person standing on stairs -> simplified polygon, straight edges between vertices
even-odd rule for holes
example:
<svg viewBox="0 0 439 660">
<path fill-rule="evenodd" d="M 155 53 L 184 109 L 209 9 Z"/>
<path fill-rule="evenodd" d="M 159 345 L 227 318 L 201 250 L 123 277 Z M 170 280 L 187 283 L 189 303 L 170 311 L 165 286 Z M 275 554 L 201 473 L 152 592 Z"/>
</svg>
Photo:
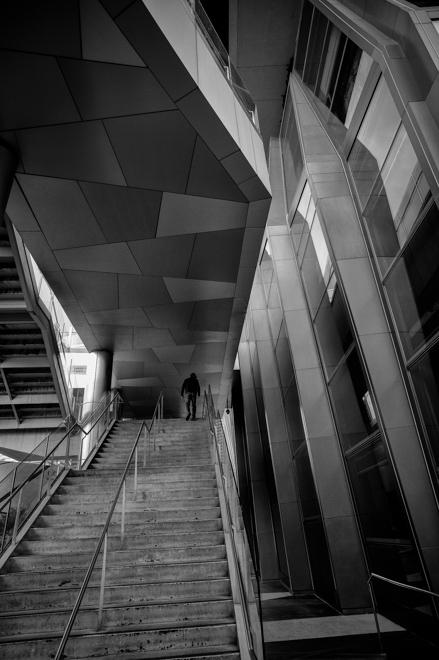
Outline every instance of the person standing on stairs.
<svg viewBox="0 0 439 660">
<path fill-rule="evenodd" d="M 191 373 L 189 378 L 186 378 L 183 383 L 181 390 L 181 397 L 185 399 L 186 408 L 187 412 L 186 420 L 187 422 L 190 418 L 195 421 L 196 417 L 196 402 L 197 396 L 200 396 L 200 388 L 198 380 L 195 373 Z"/>
</svg>

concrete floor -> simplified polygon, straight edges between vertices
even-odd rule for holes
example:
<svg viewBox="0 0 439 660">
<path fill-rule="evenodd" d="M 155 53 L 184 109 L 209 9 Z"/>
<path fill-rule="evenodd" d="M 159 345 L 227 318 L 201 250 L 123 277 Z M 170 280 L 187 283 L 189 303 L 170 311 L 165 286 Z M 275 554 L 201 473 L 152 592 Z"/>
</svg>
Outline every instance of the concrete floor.
<svg viewBox="0 0 439 660">
<path fill-rule="evenodd" d="M 270 582 L 261 584 L 261 596 L 266 660 L 277 660 L 324 659 L 376 658 L 385 657 L 389 660 L 431 660 L 438 658 L 438 649 L 421 640 L 379 614 L 379 622 L 385 656 L 381 655 L 373 614 L 367 614 L 344 616 L 314 595 L 300 596 L 293 596 L 279 583 Z"/>
</svg>

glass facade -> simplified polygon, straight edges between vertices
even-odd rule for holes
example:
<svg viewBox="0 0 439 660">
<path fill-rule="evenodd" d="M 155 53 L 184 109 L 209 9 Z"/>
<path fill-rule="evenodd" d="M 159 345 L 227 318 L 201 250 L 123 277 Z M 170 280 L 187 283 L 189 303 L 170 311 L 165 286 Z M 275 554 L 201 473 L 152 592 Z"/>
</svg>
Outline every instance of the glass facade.
<svg viewBox="0 0 439 660">
<path fill-rule="evenodd" d="M 429 188 L 394 101 L 382 75 L 374 91 L 347 160 L 355 182 L 359 199 L 381 271 L 385 272 L 399 251 L 405 244 L 420 213 L 431 195 Z"/>
<path fill-rule="evenodd" d="M 370 57 L 345 35 L 316 8 L 309 2 L 305 2 L 303 10 L 301 30 L 299 36 L 295 64 L 295 69 L 313 96 L 315 103 L 333 136 L 342 144 L 349 127 L 373 61 Z"/>
<path fill-rule="evenodd" d="M 286 99 L 283 119 L 280 134 L 280 142 L 282 158 L 287 209 L 291 206 L 303 169 L 303 162 L 295 117 L 291 93 L 288 89 Z"/>
<path fill-rule="evenodd" d="M 388 407 L 394 403 L 409 417 L 417 433 L 412 434 L 425 475 L 439 476 L 439 210 L 432 192 L 434 178 L 420 166 L 427 162 L 416 141 L 391 87 L 386 83 L 384 59 L 374 61 L 355 41 L 355 28 L 346 36 L 339 12 L 332 23 L 312 2 L 305 0 L 298 36 L 291 89 L 301 88 L 333 145 L 324 136 L 320 144 L 312 131 L 316 123 L 309 112 L 295 111 L 292 92 L 287 93 L 281 133 L 281 148 L 287 217 L 307 313 L 306 325 L 312 320 L 311 343 L 318 351 L 331 418 L 335 428 L 369 571 L 412 587 L 431 588 L 427 546 L 417 515 L 417 505 L 403 459 L 396 450 L 398 440 Z M 259 265 L 278 373 L 284 395 L 284 408 L 310 565 L 317 593 L 330 600 L 334 585 L 328 544 L 323 555 L 319 548 L 326 539 L 325 521 L 321 517 L 320 487 L 313 470 L 312 436 L 306 438 L 309 411 L 307 397 L 314 403 L 307 376 L 296 374 L 293 335 L 293 312 L 285 323 L 273 261 L 268 243 Z M 420 633 L 434 628 L 438 616 L 428 596 L 387 584 L 376 586 L 380 612 Z M 372 347 L 393 352 L 384 355 L 403 394 L 385 391 Z M 339 209 L 344 215 L 343 230 L 349 231 L 349 213 L 354 221 L 351 244 L 334 244 L 339 231 L 336 214 Z M 368 309 L 379 309 L 383 324 L 370 323 L 358 297 L 364 295 Z M 347 286 L 347 277 L 360 278 L 353 286 Z M 334 199 L 351 195 L 348 204 Z M 324 12 L 330 15 L 331 8 L 325 5 Z"/>
<path fill-rule="evenodd" d="M 422 569 L 403 502 L 378 423 L 377 408 L 353 334 L 342 292 L 338 285 L 321 222 L 311 195 L 310 185 L 305 183 L 291 227 L 291 233 L 313 322 L 322 360 L 327 378 L 328 388 L 357 509 L 365 547 L 371 570 L 379 574 L 411 584 L 415 582 L 425 586 Z"/>
</svg>

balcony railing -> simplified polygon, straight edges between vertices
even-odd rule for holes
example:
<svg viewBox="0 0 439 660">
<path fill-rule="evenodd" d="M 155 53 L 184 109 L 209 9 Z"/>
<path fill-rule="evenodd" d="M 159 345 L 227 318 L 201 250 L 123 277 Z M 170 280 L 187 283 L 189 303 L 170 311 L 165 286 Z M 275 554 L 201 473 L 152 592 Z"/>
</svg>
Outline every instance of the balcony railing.
<svg viewBox="0 0 439 660">
<path fill-rule="evenodd" d="M 195 21 L 220 68 L 228 81 L 230 86 L 244 109 L 259 133 L 259 126 L 256 106 L 249 92 L 233 64 L 227 51 L 210 20 L 200 1 L 201 0 L 186 0 L 192 10 Z"/>
</svg>

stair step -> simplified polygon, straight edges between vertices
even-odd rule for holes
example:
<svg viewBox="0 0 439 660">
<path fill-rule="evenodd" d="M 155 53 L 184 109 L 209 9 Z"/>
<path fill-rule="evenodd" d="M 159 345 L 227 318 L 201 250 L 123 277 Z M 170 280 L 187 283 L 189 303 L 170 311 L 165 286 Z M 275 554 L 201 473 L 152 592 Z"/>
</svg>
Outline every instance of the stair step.
<svg viewBox="0 0 439 660">
<path fill-rule="evenodd" d="M 168 485 L 157 483 L 151 485 L 145 484 L 138 485 L 138 497 L 143 494 L 151 498 L 165 498 L 167 499 L 184 497 L 211 497 L 217 495 L 217 489 L 216 485 L 210 485 L 193 484 L 190 482 L 179 483 L 173 482 Z M 57 496 L 67 496 L 72 498 L 76 501 L 84 500 L 88 497 L 96 499 L 96 493 L 105 494 L 108 496 L 114 495 L 118 484 L 102 484 L 99 488 L 99 484 L 91 484 L 87 487 L 86 485 L 75 486 L 69 484 L 60 486 L 57 491 Z M 130 495 L 133 491 L 133 486 L 127 483 L 127 491 Z M 94 489 L 89 487 L 93 485 Z"/>
<path fill-rule="evenodd" d="M 94 488 L 100 491 L 105 488 L 109 487 L 113 488 L 119 484 L 122 473 L 118 474 L 113 471 L 85 471 L 82 475 L 70 470 L 69 474 L 62 483 L 62 487 L 74 487 L 78 489 L 88 490 L 88 488 Z M 162 483 L 166 483 L 168 488 L 186 488 L 194 485 L 191 479 L 185 479 L 183 474 L 180 479 L 171 480 L 169 475 L 164 475 L 165 481 L 154 481 L 150 478 L 154 476 L 153 472 L 148 473 L 144 473 L 142 468 L 138 473 L 138 483 L 141 483 L 145 489 L 155 490 L 161 487 Z M 196 483 L 197 487 L 216 487 L 215 472 L 213 470 L 206 475 L 202 473 L 197 478 Z M 134 478 L 134 474 L 128 474 L 126 482 L 128 488 L 132 489 Z"/>
<path fill-rule="evenodd" d="M 160 601 L 145 605 L 138 603 L 106 606 L 103 613 L 102 623 L 99 629 L 112 628 L 123 626 L 140 626 L 152 628 L 162 624 L 171 622 L 177 626 L 188 621 L 201 621 L 211 619 L 233 620 L 233 601 L 229 598 L 222 600 L 205 600 L 165 603 Z M 9 614 L 0 614 L 0 638 L 21 635 L 25 630 L 27 635 L 40 632 L 47 633 L 64 631 L 70 615 L 71 610 L 69 608 L 62 611 L 33 611 L 29 613 Z M 98 629 L 98 611 L 96 607 L 89 607 L 80 609 L 75 620 L 73 630 Z"/>
<path fill-rule="evenodd" d="M 125 520 L 126 524 L 145 523 L 156 522 L 164 520 L 190 520 L 190 521 L 211 519 L 220 517 L 220 507 L 215 508 L 199 508 L 195 509 L 174 511 L 174 510 L 151 511 L 147 513 L 142 510 L 137 510 L 128 511 L 125 516 Z M 49 505 L 44 508 L 43 513 L 38 519 L 44 521 L 39 524 L 46 524 L 57 526 L 68 526 L 78 524 L 104 524 L 106 519 L 107 512 L 104 508 L 101 512 L 85 512 L 80 515 L 80 519 L 76 513 L 67 514 L 61 505 Z M 115 512 L 111 520 L 116 523 L 120 523 L 121 519 L 121 513 Z"/>
<path fill-rule="evenodd" d="M 157 548 L 129 550 L 110 551 L 107 556 L 107 561 L 109 565 L 127 564 L 131 562 L 138 564 L 180 562 L 186 561 L 195 562 L 213 561 L 227 558 L 224 544 L 216 546 L 204 546 L 173 548 Z M 83 552 L 85 553 L 41 555 L 14 555 L 8 559 L 10 570 L 16 571 L 51 570 L 64 569 L 70 566 L 87 568 L 91 558 L 91 552 Z M 99 557 L 97 565 L 102 561 Z"/>
<path fill-rule="evenodd" d="M 198 534 L 209 531 L 218 531 L 222 529 L 221 519 L 215 518 L 204 520 L 180 521 L 164 521 L 152 523 L 125 524 L 125 535 L 130 536 L 136 534 L 144 535 L 149 534 L 153 534 L 157 532 L 164 533 L 193 532 Z M 48 538 L 72 539 L 87 538 L 98 538 L 104 525 L 81 525 L 81 519 L 75 519 L 75 526 L 68 527 L 42 526 L 41 516 L 36 522 L 39 526 L 32 527 L 26 535 L 26 541 L 46 540 Z M 120 532 L 121 524 L 111 523 L 109 527 L 109 536 L 117 536 Z M 53 516 L 48 518 L 53 521 Z"/>
<path fill-rule="evenodd" d="M 214 546 L 224 543 L 224 536 L 223 532 L 214 531 L 201 533 L 169 533 L 143 534 L 130 537 L 125 535 L 123 546 L 124 550 L 159 548 L 177 548 L 201 546 Z M 88 552 L 93 553 L 97 543 L 97 537 L 81 539 L 68 539 L 24 540 L 17 547 L 12 556 L 38 555 L 43 554 L 47 555 L 63 553 Z M 108 551 L 118 551 L 121 547 L 121 541 L 118 535 L 108 538 Z"/>
<path fill-rule="evenodd" d="M 191 562 L 159 564 L 150 565 L 146 564 L 108 566 L 106 573 L 107 585 L 116 584 L 134 584 L 143 585 L 149 583 L 193 581 L 200 578 L 200 567 L 202 571 L 203 580 L 215 580 L 214 588 L 218 588 L 218 580 L 228 577 L 228 569 L 227 562 L 223 560 L 204 562 L 201 568 L 199 562 Z M 25 572 L 13 572 L 0 575 L 0 586 L 1 592 L 20 590 L 34 590 L 39 589 L 80 587 L 84 578 L 84 568 L 69 567 L 65 569 Z M 90 585 L 100 585 L 100 571 L 94 571 L 90 580 Z"/>
<path fill-rule="evenodd" d="M 199 507 L 202 502 L 202 507 L 214 507 L 219 505 L 218 495 L 211 497 L 193 496 L 189 496 L 182 492 L 180 497 L 176 497 L 174 494 L 167 497 L 151 497 L 139 488 L 136 499 L 134 499 L 134 493 L 127 493 L 126 505 L 132 508 L 136 505 L 143 506 L 144 510 L 157 509 L 175 509 Z M 96 502 L 96 496 L 92 497 L 83 497 L 73 498 L 66 494 L 55 494 L 51 499 L 51 505 L 62 505 L 68 511 L 80 507 L 89 507 L 88 511 L 94 507 L 101 510 L 102 504 Z M 107 500 L 104 504 L 109 509 L 113 501 L 113 494 L 105 499 Z M 123 498 L 119 495 L 119 502 Z"/>
<path fill-rule="evenodd" d="M 184 481 L 194 481 L 195 478 L 198 483 L 198 475 L 201 475 L 202 480 L 213 480 L 215 477 L 215 472 L 213 468 L 209 469 L 199 469 L 191 471 L 184 469 L 178 470 L 174 467 L 173 469 L 161 470 L 159 468 L 153 469 L 154 468 L 146 469 L 142 468 L 138 470 L 138 483 L 145 482 L 149 484 L 157 483 L 156 481 L 170 483 Z M 102 484 L 106 481 L 112 481 L 115 483 L 119 483 L 123 470 L 118 471 L 105 469 L 95 470 L 89 468 L 90 471 L 87 478 L 91 479 L 102 480 Z M 133 477 L 133 473 L 128 473 L 127 479 L 127 483 L 132 483 Z"/>
<path fill-rule="evenodd" d="M 205 650 L 206 645 L 219 647 L 223 646 L 228 650 L 236 650 L 237 639 L 236 634 L 236 625 L 228 623 L 220 623 L 211 625 L 198 626 L 194 625 L 163 627 L 152 630 L 137 630 L 126 632 L 110 632 L 106 630 L 104 634 L 90 632 L 90 634 L 74 634 L 70 637 L 66 647 L 66 656 L 70 658 L 86 658 L 104 656 L 108 659 L 108 653 L 120 653 L 122 648 L 124 653 L 140 652 L 148 649 L 149 653 L 160 651 L 169 647 L 182 653 L 186 649 L 193 650 L 197 648 Z M 0 655 L 9 660 L 21 660 L 30 656 L 35 660 L 46 660 L 55 654 L 59 644 L 59 639 L 52 635 L 49 639 L 43 639 L 15 642 L 0 642 Z"/>
</svg>

